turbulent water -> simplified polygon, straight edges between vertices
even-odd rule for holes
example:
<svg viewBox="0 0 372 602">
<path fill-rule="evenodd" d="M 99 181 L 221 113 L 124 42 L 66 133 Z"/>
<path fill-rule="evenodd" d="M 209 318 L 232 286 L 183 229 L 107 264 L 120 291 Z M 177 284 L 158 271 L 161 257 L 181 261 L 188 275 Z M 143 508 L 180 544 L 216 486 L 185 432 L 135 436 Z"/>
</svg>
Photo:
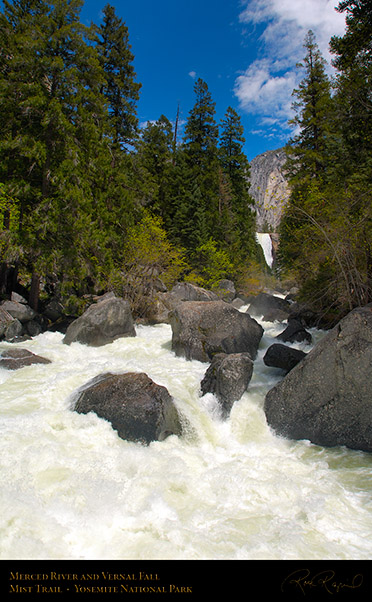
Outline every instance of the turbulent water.
<svg viewBox="0 0 372 602">
<path fill-rule="evenodd" d="M 265 350 L 282 327 L 264 322 L 265 330 L 249 390 L 234 406 L 229 421 L 221 421 L 215 398 L 210 394 L 200 398 L 198 387 L 208 365 L 175 357 L 171 349 L 171 328 L 167 325 L 137 327 L 137 337 L 119 340 L 102 348 L 89 348 L 76 343 L 66 346 L 60 333 L 45 333 L 19 346 L 52 360 L 51 364 L 29 366 L 13 372 L 0 369 L 1 438 L 0 559 L 116 559 L 141 560 L 266 559 L 370 559 L 372 550 L 372 455 L 339 448 L 326 450 L 306 442 L 291 442 L 275 436 L 267 426 L 263 410 L 264 394 L 281 377 L 275 370 L 265 367 L 262 361 Z M 175 436 L 147 447 L 120 439 L 109 423 L 92 414 L 82 416 L 70 410 L 75 391 L 94 376 L 106 372 L 144 371 L 156 382 L 167 387 L 180 412 L 191 426 L 182 439 Z M 10 345 L 1 342 L 0 351 Z"/>
</svg>

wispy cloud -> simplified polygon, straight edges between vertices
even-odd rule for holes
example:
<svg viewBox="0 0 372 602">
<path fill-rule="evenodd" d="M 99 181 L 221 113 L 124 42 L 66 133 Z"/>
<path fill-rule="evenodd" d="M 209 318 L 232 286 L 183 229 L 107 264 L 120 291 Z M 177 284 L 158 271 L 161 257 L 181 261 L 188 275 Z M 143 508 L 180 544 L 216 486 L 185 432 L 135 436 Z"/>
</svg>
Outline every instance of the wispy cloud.
<svg viewBox="0 0 372 602">
<path fill-rule="evenodd" d="M 318 45 L 328 64 L 329 72 L 332 72 L 329 42 L 332 35 L 342 35 L 345 28 L 344 15 L 336 12 L 337 0 L 245 0 L 245 7 L 240 16 L 240 23 L 263 26 L 263 31 L 260 37 L 260 54 L 237 78 L 235 84 L 235 92 L 242 109 L 261 118 L 260 124 L 267 127 L 272 123 L 280 126 L 283 133 L 288 132 L 288 120 L 292 115 L 292 92 L 302 77 L 295 65 L 304 57 L 303 41 L 309 28 L 314 31 Z M 262 129 L 268 134 L 267 129 Z"/>
<path fill-rule="evenodd" d="M 193 79 L 195 79 L 197 74 L 196 73 L 195 71 L 190 71 L 188 75 Z"/>
</svg>

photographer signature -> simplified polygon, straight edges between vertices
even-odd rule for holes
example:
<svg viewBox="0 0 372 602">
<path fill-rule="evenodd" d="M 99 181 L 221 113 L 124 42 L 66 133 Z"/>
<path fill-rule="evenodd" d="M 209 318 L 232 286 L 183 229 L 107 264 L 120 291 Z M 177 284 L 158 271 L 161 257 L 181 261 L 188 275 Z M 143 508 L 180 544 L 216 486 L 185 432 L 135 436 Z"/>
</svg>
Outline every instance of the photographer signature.
<svg viewBox="0 0 372 602">
<path fill-rule="evenodd" d="M 290 587 L 298 588 L 304 596 L 310 589 L 317 588 L 321 588 L 330 594 L 334 594 L 346 589 L 355 590 L 361 587 L 363 582 L 363 574 L 356 574 L 348 583 L 337 580 L 335 571 L 331 570 L 326 571 L 322 571 L 314 575 L 307 569 L 300 569 L 295 571 L 285 578 L 281 586 L 282 593 Z"/>
</svg>

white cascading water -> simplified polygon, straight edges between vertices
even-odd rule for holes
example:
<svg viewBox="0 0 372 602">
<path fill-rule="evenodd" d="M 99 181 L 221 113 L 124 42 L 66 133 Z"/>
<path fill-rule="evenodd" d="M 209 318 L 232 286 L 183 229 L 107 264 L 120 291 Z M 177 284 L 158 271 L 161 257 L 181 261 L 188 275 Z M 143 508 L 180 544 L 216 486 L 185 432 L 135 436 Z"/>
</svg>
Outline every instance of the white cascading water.
<svg viewBox="0 0 372 602">
<path fill-rule="evenodd" d="M 234 406 L 230 418 L 222 422 L 214 395 L 199 396 L 200 382 L 207 368 L 206 364 L 177 358 L 171 350 L 171 329 L 169 325 L 137 326 L 137 337 L 120 339 L 105 347 L 91 348 L 76 343 L 66 347 L 61 333 L 45 333 L 19 346 L 52 360 L 52 364 L 28 366 L 15 372 L 0 369 L 1 430 L 0 559 L 122 559 L 133 560 L 274 559 L 369 559 L 371 555 L 372 527 L 372 455 L 341 448 L 323 449 L 305 441 L 295 442 L 277 437 L 267 426 L 263 409 L 265 394 L 281 377 L 276 370 L 265 366 L 262 360 L 265 351 L 284 326 L 261 322 L 265 329 L 249 390 Z M 165 386 L 192 427 L 181 439 L 175 436 L 147 447 L 120 439 L 109 423 L 93 414 L 81 415 L 70 410 L 74 392 L 93 377 L 105 372 L 144 371 L 157 383 Z M 0 343 L 0 352 L 10 344 Z M 315 337 L 323 336 L 321 332 L 312 331 Z M 308 352 L 310 347 L 297 345 Z"/>
<path fill-rule="evenodd" d="M 272 241 L 269 233 L 256 233 L 256 238 L 258 243 L 261 247 L 263 252 L 266 263 L 272 269 L 274 259 L 273 258 L 273 254 Z"/>
</svg>

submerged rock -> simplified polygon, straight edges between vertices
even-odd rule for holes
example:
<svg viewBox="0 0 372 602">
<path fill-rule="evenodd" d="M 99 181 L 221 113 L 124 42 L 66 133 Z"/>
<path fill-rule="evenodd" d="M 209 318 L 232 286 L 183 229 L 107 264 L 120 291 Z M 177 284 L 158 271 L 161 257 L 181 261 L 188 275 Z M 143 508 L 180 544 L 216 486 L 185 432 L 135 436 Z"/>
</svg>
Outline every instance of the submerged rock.
<svg viewBox="0 0 372 602">
<path fill-rule="evenodd" d="M 27 350 L 19 348 L 14 349 L 10 349 L 3 351 L 0 357 L 0 367 L 10 370 L 16 370 L 21 368 L 27 366 L 34 364 L 48 364 L 52 362 L 47 359 L 34 354 Z"/>
<path fill-rule="evenodd" d="M 79 413 L 86 414 L 92 411 L 112 424 L 113 428 L 118 432 L 119 437 L 126 440 L 148 444 L 154 441 L 162 441 L 171 434 L 182 435 L 182 429 L 179 415 L 172 398 L 166 388 L 155 383 L 145 373 L 129 373 L 118 375 L 108 373 L 101 375 L 86 385 L 80 394 L 73 409 Z"/>
<path fill-rule="evenodd" d="M 68 345 L 73 342 L 77 342 L 91 346 L 100 346 L 108 344 L 121 337 L 132 337 L 136 336 L 132 315 L 129 302 L 123 299 L 114 297 L 114 298 L 109 297 L 104 299 L 98 303 L 90 306 L 84 313 L 84 314 L 75 320 L 68 326 L 63 342 Z"/>
<path fill-rule="evenodd" d="M 253 374 L 253 361 L 248 353 L 239 353 L 235 354 L 218 354 L 214 356 L 211 364 L 206 372 L 201 384 L 201 390 L 203 395 L 209 392 L 214 394 L 221 404 L 223 416 L 225 418 L 229 415 L 234 402 L 239 400 L 247 389 Z"/>
<path fill-rule="evenodd" d="M 252 318 L 248 314 L 240 312 L 229 304 L 222 301 L 214 301 L 210 302 L 185 302 L 176 307 L 169 315 L 172 332 L 172 349 L 176 354 L 189 360 L 193 359 L 208 363 L 218 353 L 235 353 L 248 352 L 253 360 L 256 356 L 259 344 L 263 335 L 263 328 Z"/>
<path fill-rule="evenodd" d="M 280 435 L 293 439 L 306 439 L 317 445 L 326 446 L 345 446 L 353 449 L 372 452 L 372 408 L 371 385 L 372 347 L 372 306 L 366 306 L 352 311 L 331 330 L 324 337 L 302 361 L 290 371 L 288 375 L 267 394 L 264 408 L 268 424 Z"/>
</svg>

